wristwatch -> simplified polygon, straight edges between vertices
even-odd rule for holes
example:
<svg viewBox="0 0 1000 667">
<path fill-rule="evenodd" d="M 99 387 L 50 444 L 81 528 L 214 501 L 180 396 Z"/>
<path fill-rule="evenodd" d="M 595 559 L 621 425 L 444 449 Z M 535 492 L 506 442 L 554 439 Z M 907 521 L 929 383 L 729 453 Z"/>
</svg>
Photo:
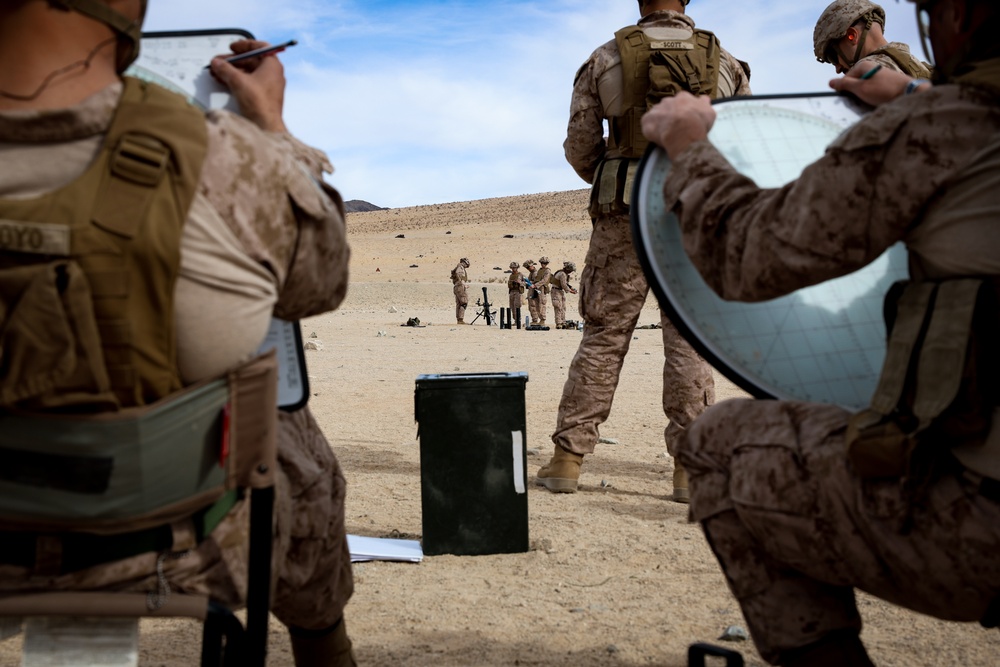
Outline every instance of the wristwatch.
<svg viewBox="0 0 1000 667">
<path fill-rule="evenodd" d="M 908 82 L 904 90 L 904 95 L 909 95 L 917 91 L 920 86 L 927 83 L 932 83 L 927 79 L 921 78 L 917 78 L 912 80 Z"/>
</svg>

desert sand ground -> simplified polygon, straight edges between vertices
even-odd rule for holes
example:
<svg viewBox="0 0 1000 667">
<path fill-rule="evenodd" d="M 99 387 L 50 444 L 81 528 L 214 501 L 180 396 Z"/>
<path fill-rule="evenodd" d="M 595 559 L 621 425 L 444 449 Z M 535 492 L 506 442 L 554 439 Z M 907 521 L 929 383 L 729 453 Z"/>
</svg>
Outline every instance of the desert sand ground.
<svg viewBox="0 0 1000 667">
<path fill-rule="evenodd" d="M 307 352 L 313 408 L 343 466 L 348 482 L 346 521 L 349 534 L 419 539 L 422 532 L 419 453 L 414 416 L 415 377 L 425 373 L 526 371 L 530 551 L 512 555 L 427 557 L 419 564 L 376 562 L 355 565 L 356 592 L 345 614 L 361 665 L 683 666 L 689 643 L 716 640 L 728 626 L 745 624 L 698 526 L 687 522 L 687 507 L 669 501 L 672 462 L 665 454 L 660 393 L 660 332 L 637 328 L 610 418 L 600 432 L 619 444 L 603 444 L 585 461 L 579 493 L 559 496 L 533 485 L 533 474 L 548 458 L 559 397 L 580 334 L 575 331 L 503 331 L 479 321 L 473 326 L 455 327 L 449 272 L 462 255 L 471 259 L 472 302 L 487 288 L 491 301 L 506 302 L 505 269 L 511 261 L 548 255 L 555 267 L 570 259 L 582 270 L 590 224 L 585 213 L 586 191 L 565 192 L 352 214 L 348 218 L 352 248 L 350 294 L 339 311 L 302 322 L 304 335 L 323 348 Z M 888 667 L 1000 665 L 1000 635 L 973 625 L 940 622 L 859 594 L 865 640 L 877 665 Z M 161 621 L 142 623 L 142 665 L 178 667 L 197 664 L 200 628 L 189 622 Z M 288 643 L 278 623 L 273 621 L 269 665 L 292 665 Z M 18 639 L 0 643 L 0 666 L 17 666 Z M 724 644 L 743 653 L 748 665 L 764 665 L 750 642 Z M 744 395 L 734 385 L 717 375 L 718 400 Z M 639 325 L 658 322 L 656 303 L 651 295 Z M 401 327 L 411 317 L 418 317 L 426 328 Z M 570 297 L 569 318 L 577 319 L 575 297 Z"/>
</svg>

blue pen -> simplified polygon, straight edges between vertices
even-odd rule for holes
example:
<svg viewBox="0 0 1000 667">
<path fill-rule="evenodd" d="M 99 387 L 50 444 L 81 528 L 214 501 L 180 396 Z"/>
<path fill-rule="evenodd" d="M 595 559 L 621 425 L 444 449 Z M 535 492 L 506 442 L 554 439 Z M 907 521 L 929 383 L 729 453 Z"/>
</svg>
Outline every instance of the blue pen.
<svg viewBox="0 0 1000 667">
<path fill-rule="evenodd" d="M 860 75 L 860 80 L 867 80 L 873 77 L 876 73 L 882 69 L 882 65 L 877 65 L 869 70 L 861 76 Z"/>
</svg>

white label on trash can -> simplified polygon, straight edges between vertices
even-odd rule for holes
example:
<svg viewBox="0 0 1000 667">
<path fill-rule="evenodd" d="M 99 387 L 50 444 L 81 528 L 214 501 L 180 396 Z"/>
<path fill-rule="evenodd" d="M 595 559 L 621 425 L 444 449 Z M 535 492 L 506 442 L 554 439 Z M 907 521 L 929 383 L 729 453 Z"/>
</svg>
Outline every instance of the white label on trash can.
<svg viewBox="0 0 1000 667">
<path fill-rule="evenodd" d="M 514 488 L 518 494 L 522 494 L 526 493 L 524 474 L 524 444 L 523 433 L 515 430 L 512 434 Z"/>
</svg>

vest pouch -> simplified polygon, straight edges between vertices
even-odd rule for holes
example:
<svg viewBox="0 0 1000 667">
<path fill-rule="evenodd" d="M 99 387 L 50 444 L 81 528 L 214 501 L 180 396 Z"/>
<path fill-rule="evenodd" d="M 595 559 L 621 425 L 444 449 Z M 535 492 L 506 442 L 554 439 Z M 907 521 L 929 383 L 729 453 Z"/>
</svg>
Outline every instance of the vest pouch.
<svg viewBox="0 0 1000 667">
<path fill-rule="evenodd" d="M 708 68 L 708 52 L 702 49 L 693 48 L 685 52 L 653 51 L 650 56 L 649 65 L 649 75 L 650 87 L 647 93 L 647 108 L 650 108 L 666 97 L 672 97 L 683 89 L 694 95 L 709 94 L 712 90 L 707 90 L 708 82 L 704 81 Z"/>
<path fill-rule="evenodd" d="M 0 530 L 77 531 L 110 534 L 140 530 L 180 519 L 218 500 L 230 486 L 234 458 L 228 452 L 230 388 L 226 379 L 199 384 L 149 406 L 87 416 L 15 414 L 0 415 Z M 273 420 L 273 415 L 250 402 L 250 419 L 255 411 Z"/>
<path fill-rule="evenodd" d="M 49 263 L 0 269 L 0 408 L 43 409 L 115 409 L 118 404 L 110 388 L 88 280 L 75 261 L 60 260 Z"/>
<path fill-rule="evenodd" d="M 871 410 L 865 410 L 853 415 L 849 421 L 846 434 L 847 448 L 847 456 L 855 472 L 862 478 L 900 477 L 906 472 L 909 460 L 915 445 L 915 441 L 912 435 L 896 421 L 890 417 L 885 417 Z"/>
<path fill-rule="evenodd" d="M 591 191 L 588 213 L 592 219 L 608 215 L 629 215 L 632 191 L 639 160 L 622 158 L 603 160 L 598 167 Z"/>
</svg>

